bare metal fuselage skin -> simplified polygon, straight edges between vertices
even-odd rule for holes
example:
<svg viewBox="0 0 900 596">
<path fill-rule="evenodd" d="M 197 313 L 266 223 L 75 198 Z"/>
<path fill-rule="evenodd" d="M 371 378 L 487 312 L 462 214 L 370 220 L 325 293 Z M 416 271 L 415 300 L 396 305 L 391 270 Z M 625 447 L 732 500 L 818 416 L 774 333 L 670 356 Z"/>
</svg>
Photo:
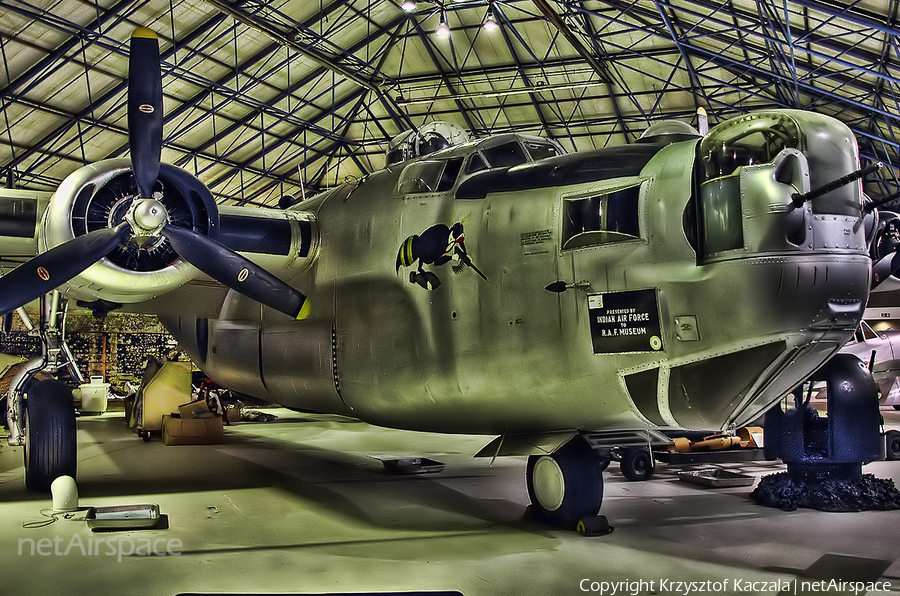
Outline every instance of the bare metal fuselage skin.
<svg viewBox="0 0 900 596">
<path fill-rule="evenodd" d="M 797 128 L 798 141 L 766 163 L 747 163 L 721 176 L 701 173 L 703 152 L 715 151 L 720 138 L 699 147 L 695 139 L 553 158 L 498 172 L 463 174 L 448 192 L 403 192 L 406 162 L 376 173 L 358 184 L 300 204 L 293 209 L 313 215 L 317 232 L 308 269 L 288 279 L 312 298 L 312 316 L 295 322 L 230 291 L 217 318 L 208 321 L 208 346 L 198 346 L 196 317 L 159 313 L 166 324 L 211 377 L 224 385 L 295 408 L 352 415 L 379 425 L 434 431 L 488 433 L 665 426 L 719 428 L 751 421 L 815 369 L 852 335 L 868 296 L 870 268 L 860 210 L 860 184 L 851 184 L 835 195 L 794 210 L 790 194 L 830 181 L 858 167 L 854 139 L 837 121 L 805 112 L 784 113 Z M 425 265 L 443 283 L 434 290 L 409 281 L 417 266 L 399 267 L 394 257 L 406 239 L 438 224 L 450 225 L 463 222 L 466 253 L 488 281 L 467 266 Z M 599 207 L 613 215 L 633 199 L 632 233 L 609 231 L 609 223 L 572 225 L 572 214 Z M 558 294 L 543 288 L 558 279 L 577 286 Z M 450 151 L 426 158 L 435 161 L 461 154 Z M 618 206 L 603 201 L 617 193 Z"/>
<path fill-rule="evenodd" d="M 792 194 L 816 188 L 858 168 L 856 145 L 849 129 L 832 118 L 788 110 L 738 118 L 717 126 L 704 137 L 652 137 L 629 146 L 532 161 L 513 167 L 492 167 L 513 149 L 525 156 L 527 138 L 514 136 L 470 143 L 397 164 L 284 210 L 223 209 L 219 238 L 299 289 L 311 299 L 311 316 L 299 322 L 222 287 L 196 281 L 172 290 L 197 272 L 177 263 L 160 272 L 136 275 L 113 264 L 97 264 L 66 286 L 71 298 L 147 303 L 206 374 L 224 386 L 298 409 L 351 415 L 379 425 L 422 430 L 469 433 L 509 433 L 661 427 L 724 428 L 752 420 L 812 372 L 853 334 L 868 297 L 871 268 L 858 181 L 797 208 L 790 203 Z M 70 239 L 75 226 L 59 219 L 98 196 L 104 180 L 128 165 L 113 163 L 80 169 L 60 187 L 36 232 L 40 251 Z M 279 233 L 284 241 L 242 238 L 240 231 L 254 227 Z"/>
</svg>

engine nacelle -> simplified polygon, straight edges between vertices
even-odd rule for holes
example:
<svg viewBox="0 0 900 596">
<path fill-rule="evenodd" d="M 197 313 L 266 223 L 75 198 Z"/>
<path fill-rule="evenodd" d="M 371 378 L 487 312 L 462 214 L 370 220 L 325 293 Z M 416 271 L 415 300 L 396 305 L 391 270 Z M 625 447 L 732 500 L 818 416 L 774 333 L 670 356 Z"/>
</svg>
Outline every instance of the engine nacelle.
<svg viewBox="0 0 900 596">
<path fill-rule="evenodd" d="M 220 213 L 210 192 L 197 178 L 174 166 L 162 164 L 152 197 L 164 207 L 165 223 L 208 236 L 281 277 L 292 277 L 304 271 L 316 258 L 318 244 L 318 232 L 313 214 L 308 212 L 224 207 Z M 115 227 L 125 221 L 134 201 L 139 195 L 129 160 L 119 159 L 100 162 L 77 169 L 63 181 L 44 212 L 36 234 L 37 251 L 41 253 L 95 230 Z M 169 292 L 203 274 L 176 253 L 163 235 L 136 235 L 65 284 L 63 291 L 72 298 L 91 302 L 99 299 L 116 303 L 141 302 Z"/>
<path fill-rule="evenodd" d="M 219 225 L 216 240 L 264 268 L 288 281 L 311 266 L 318 254 L 319 236 L 315 215 L 309 212 L 266 208 L 254 208 L 222 206 L 219 211 Z"/>
<path fill-rule="evenodd" d="M 138 193 L 129 159 L 116 159 L 85 166 L 70 174 L 60 185 L 43 215 L 37 234 L 37 251 L 43 252 L 97 229 L 115 226 L 122 222 L 129 207 Z M 100 299 L 121 303 L 140 302 L 173 290 L 199 275 L 198 271 L 175 253 L 163 237 L 149 239 L 140 247 L 132 240 L 116 249 L 67 283 L 64 290 L 71 298 L 89 301 Z M 218 214 L 215 202 L 206 187 L 196 178 L 176 167 L 162 164 L 154 194 L 166 207 L 169 223 L 190 228 L 202 234 L 215 236 L 218 226 Z"/>
</svg>

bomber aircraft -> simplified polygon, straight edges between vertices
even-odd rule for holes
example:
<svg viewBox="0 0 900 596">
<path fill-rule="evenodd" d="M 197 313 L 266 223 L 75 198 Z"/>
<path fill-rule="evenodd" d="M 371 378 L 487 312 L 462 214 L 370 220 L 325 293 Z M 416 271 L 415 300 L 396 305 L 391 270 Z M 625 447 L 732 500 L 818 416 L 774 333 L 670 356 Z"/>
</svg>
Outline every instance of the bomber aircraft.
<svg viewBox="0 0 900 596">
<path fill-rule="evenodd" d="M 553 140 L 513 133 L 470 141 L 461 129 L 437 122 L 401 135 L 391 143 L 383 169 L 282 209 L 219 207 L 199 178 L 161 161 L 162 97 L 156 35 L 142 27 L 132 37 L 128 102 L 131 157 L 83 166 L 65 179 L 49 201 L 13 195 L 2 200 L 0 256 L 14 257 L 23 245 L 30 260 L 0 278 L 0 313 L 8 313 L 43 295 L 41 330 L 45 349 L 15 384 L 8 408 L 12 442 L 24 443 L 28 484 L 39 488 L 75 466 L 75 427 L 71 393 L 54 380 L 33 380 L 39 370 L 60 368 L 67 360 L 60 322 L 67 301 L 78 300 L 99 311 L 122 308 L 155 312 L 198 366 L 220 385 L 299 410 L 345 415 L 387 427 L 451 433 L 482 433 L 494 439 L 481 455 L 528 455 L 527 487 L 535 515 L 569 529 L 598 513 L 602 497 L 602 446 L 629 436 L 646 443 L 659 428 L 730 429 L 754 420 L 812 373 L 854 334 L 865 307 L 874 274 L 868 250 L 876 217 L 864 209 L 860 167 L 856 140 L 848 127 L 832 117 L 799 110 L 770 110 L 729 119 L 700 136 L 690 125 L 666 122 L 653 125 L 633 144 L 568 154 Z"/>
</svg>

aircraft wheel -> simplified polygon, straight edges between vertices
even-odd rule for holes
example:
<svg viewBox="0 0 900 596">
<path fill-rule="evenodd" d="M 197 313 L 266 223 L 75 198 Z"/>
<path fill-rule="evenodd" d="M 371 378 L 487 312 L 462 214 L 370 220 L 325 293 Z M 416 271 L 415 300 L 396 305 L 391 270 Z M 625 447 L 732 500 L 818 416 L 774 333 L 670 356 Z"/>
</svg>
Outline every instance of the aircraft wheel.
<svg viewBox="0 0 900 596">
<path fill-rule="evenodd" d="M 602 499 L 602 474 L 598 455 L 583 438 L 577 437 L 550 455 L 529 456 L 527 467 L 527 488 L 535 517 L 545 522 L 568 529 L 574 529 L 581 519 L 597 515 Z"/>
<path fill-rule="evenodd" d="M 72 392 L 65 383 L 54 379 L 36 381 L 28 388 L 25 404 L 25 437 L 24 452 L 26 479 L 26 487 L 30 490 L 46 491 L 57 477 L 65 475 L 75 478 L 77 466 L 77 447 L 75 413 Z"/>
<path fill-rule="evenodd" d="M 895 430 L 891 430 L 886 433 L 885 432 L 886 460 L 894 461 L 895 460 L 900 460 L 900 431 Z"/>
<path fill-rule="evenodd" d="M 623 475 L 626 479 L 633 481 L 642 481 L 647 480 L 653 475 L 655 467 L 654 459 L 649 449 L 642 448 L 628 448 L 623 450 L 621 455 L 620 468 Z"/>
</svg>

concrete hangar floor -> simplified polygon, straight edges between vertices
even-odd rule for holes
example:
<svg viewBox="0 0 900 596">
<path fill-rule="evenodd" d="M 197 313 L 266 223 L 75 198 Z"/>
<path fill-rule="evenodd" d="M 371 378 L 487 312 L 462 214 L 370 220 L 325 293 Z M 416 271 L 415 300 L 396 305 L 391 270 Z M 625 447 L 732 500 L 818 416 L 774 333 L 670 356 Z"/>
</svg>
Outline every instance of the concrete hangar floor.
<svg viewBox="0 0 900 596">
<path fill-rule="evenodd" d="M 386 430 L 338 417 L 300 414 L 278 409 L 275 423 L 244 423 L 227 427 L 224 445 L 165 447 L 158 438 L 146 443 L 125 427 L 121 411 L 79 418 L 79 491 L 82 506 L 112 506 L 156 503 L 168 518 L 169 528 L 94 534 L 78 517 L 35 528 L 22 527 L 51 506 L 49 497 L 25 492 L 21 449 L 0 447 L 0 594 L 32 595 L 134 594 L 164 596 L 187 593 L 311 594 L 456 592 L 466 595 L 545 595 L 613 593 L 611 583 L 627 581 L 615 594 L 822 593 L 829 586 L 815 581 L 882 582 L 873 593 L 900 594 L 900 512 L 825 513 L 809 510 L 785 512 L 756 505 L 748 498 L 751 487 L 709 489 L 678 481 L 677 468 L 659 465 L 654 479 L 646 482 L 627 482 L 613 463 L 605 474 L 604 510 L 615 530 L 606 536 L 589 538 L 521 520 L 525 507 L 524 458 L 474 459 L 470 456 L 487 442 L 484 437 L 435 435 Z M 388 476 L 373 456 L 422 455 L 447 463 L 443 472 L 434 475 Z M 900 462 L 871 462 L 863 471 L 900 482 Z M 757 477 L 782 470 L 773 462 L 731 464 Z M 900 412 L 882 409 L 888 427 L 900 428 Z M 28 545 L 46 538 L 41 551 Z"/>
</svg>

